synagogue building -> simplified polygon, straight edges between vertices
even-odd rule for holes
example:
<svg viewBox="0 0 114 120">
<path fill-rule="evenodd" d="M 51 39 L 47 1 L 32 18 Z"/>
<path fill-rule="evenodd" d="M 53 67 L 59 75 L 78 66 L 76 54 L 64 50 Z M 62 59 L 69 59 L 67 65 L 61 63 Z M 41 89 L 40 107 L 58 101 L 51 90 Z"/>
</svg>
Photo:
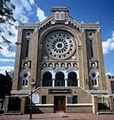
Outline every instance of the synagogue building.
<svg viewBox="0 0 114 120">
<path fill-rule="evenodd" d="M 87 112 L 96 113 L 103 110 L 113 111 L 113 98 L 110 94 L 109 96 L 106 88 L 103 55 L 102 47 L 101 28 L 99 22 L 93 23 L 86 23 L 82 22 L 80 23 L 72 18 L 69 14 L 69 9 L 66 7 L 51 7 L 51 15 L 43 21 L 39 23 L 23 23 L 18 26 L 18 34 L 16 56 L 14 73 L 12 91 L 10 97 L 6 95 L 5 102 L 5 113 L 15 111 L 22 113 L 29 113 L 30 103 L 32 97 L 32 105 L 33 113 L 53 113 L 61 111 L 66 112 L 71 112 L 75 113 L 80 112 Z"/>
</svg>

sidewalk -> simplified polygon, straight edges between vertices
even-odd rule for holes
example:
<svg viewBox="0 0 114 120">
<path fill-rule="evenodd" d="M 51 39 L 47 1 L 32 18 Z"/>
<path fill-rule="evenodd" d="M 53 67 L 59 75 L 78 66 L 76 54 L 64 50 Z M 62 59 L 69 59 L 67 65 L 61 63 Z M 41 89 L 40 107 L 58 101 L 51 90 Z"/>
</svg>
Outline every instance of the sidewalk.
<svg viewBox="0 0 114 120">
<path fill-rule="evenodd" d="M 114 115 L 98 115 L 91 113 L 48 113 L 48 114 L 46 113 L 44 114 L 33 114 L 32 116 L 32 120 L 114 120 Z M 28 114 L 24 114 L 26 115 L 0 115 L 0 120 L 30 120 L 30 115 Z"/>
</svg>

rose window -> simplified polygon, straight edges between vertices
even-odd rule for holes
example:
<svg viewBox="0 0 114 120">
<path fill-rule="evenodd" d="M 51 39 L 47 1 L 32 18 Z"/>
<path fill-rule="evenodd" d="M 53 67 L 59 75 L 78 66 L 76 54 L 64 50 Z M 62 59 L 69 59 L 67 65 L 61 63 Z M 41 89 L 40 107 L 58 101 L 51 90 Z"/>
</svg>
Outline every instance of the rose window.
<svg viewBox="0 0 114 120">
<path fill-rule="evenodd" d="M 70 57 L 74 52 L 75 48 L 75 43 L 74 45 L 73 36 L 72 38 L 71 34 L 64 32 L 60 31 L 56 32 L 58 31 L 54 32 L 49 35 L 48 36 L 45 41 L 45 48 L 46 52 L 48 55 L 50 57 L 54 59 L 66 59 Z"/>
</svg>

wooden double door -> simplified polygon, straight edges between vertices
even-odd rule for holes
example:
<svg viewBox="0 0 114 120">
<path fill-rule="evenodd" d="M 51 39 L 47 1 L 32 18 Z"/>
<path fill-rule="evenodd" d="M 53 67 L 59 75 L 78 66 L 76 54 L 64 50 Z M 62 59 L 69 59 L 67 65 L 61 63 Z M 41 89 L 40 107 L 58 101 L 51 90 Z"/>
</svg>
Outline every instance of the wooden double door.
<svg viewBox="0 0 114 120">
<path fill-rule="evenodd" d="M 54 112 L 61 112 L 61 111 L 65 112 L 65 96 L 54 96 Z"/>
</svg>

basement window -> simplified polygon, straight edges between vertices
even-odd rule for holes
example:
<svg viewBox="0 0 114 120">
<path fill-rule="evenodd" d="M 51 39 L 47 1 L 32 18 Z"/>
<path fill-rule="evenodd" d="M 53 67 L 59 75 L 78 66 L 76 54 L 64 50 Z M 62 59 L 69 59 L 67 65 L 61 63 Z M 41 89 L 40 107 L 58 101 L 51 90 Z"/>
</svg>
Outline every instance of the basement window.
<svg viewBox="0 0 114 120">
<path fill-rule="evenodd" d="M 67 103 L 70 104 L 74 104 L 78 103 L 78 97 L 76 96 L 70 96 L 72 97 L 67 97 Z"/>
<path fill-rule="evenodd" d="M 42 96 L 42 104 L 46 104 L 46 96 Z"/>
</svg>

